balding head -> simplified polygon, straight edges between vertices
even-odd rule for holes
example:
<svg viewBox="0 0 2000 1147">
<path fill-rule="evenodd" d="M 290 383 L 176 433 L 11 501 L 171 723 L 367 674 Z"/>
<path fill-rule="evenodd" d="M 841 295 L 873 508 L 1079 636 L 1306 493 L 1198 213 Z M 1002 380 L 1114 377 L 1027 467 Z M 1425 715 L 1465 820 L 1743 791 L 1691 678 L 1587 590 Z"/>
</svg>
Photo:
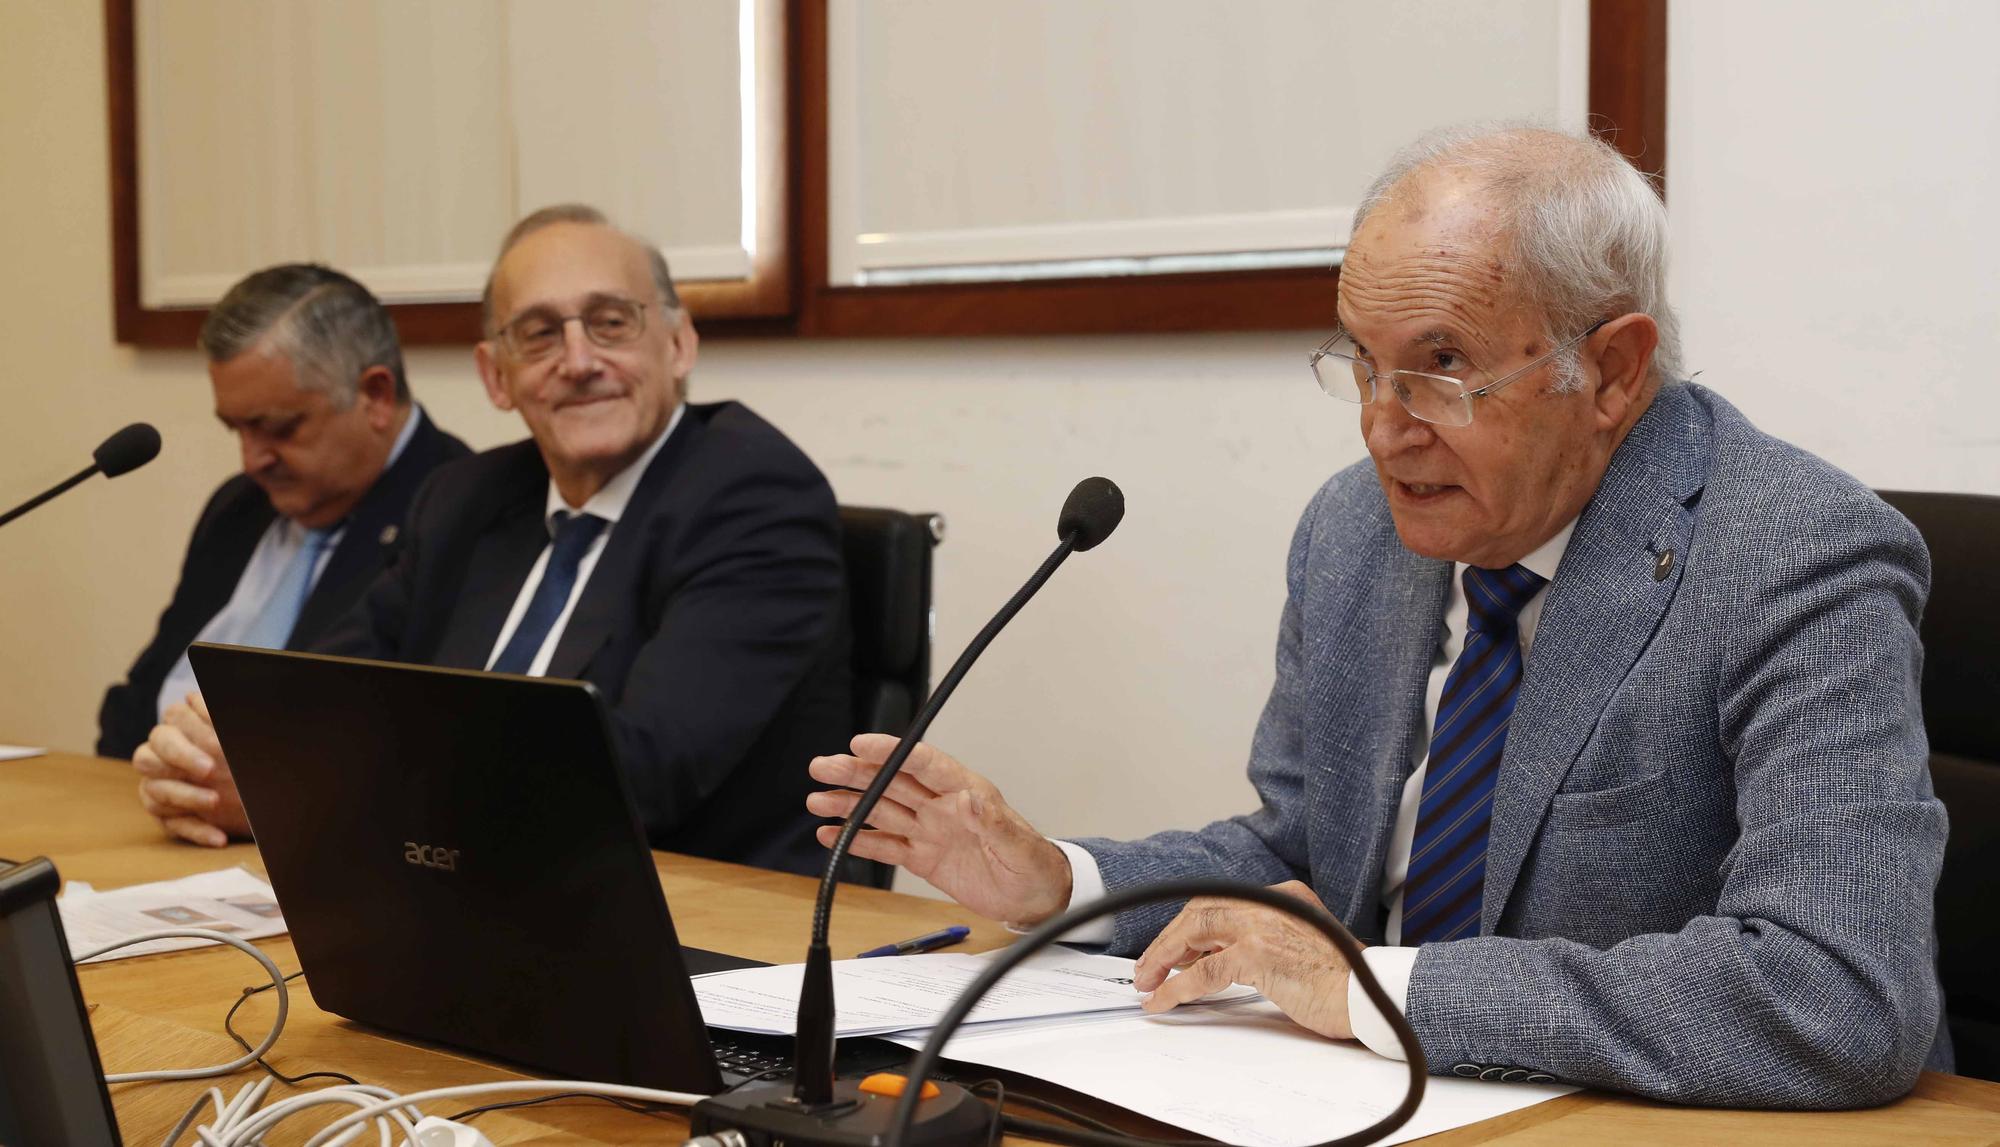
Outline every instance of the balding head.
<svg viewBox="0 0 2000 1147">
<path fill-rule="evenodd" d="M 1677 320 L 1666 298 L 1667 223 L 1664 206 L 1651 182 L 1614 149 L 1595 137 L 1524 125 L 1475 125 L 1432 132 L 1400 152 L 1370 187 L 1356 213 L 1354 230 L 1357 237 L 1371 215 L 1392 207 L 1414 222 L 1440 205 L 1473 196 L 1484 202 L 1509 285 L 1520 301 L 1545 316 L 1546 335 L 1558 341 L 1608 316 L 1637 312 L 1653 318 L 1660 339 L 1652 360 L 1654 383 L 1682 376 Z M 1575 356 L 1567 356 L 1557 365 L 1565 388 L 1577 385 Z"/>
<path fill-rule="evenodd" d="M 525 219 L 508 234 L 487 285 L 488 336 L 474 351 L 490 399 L 498 408 L 521 413 L 560 492 L 572 507 L 578 507 L 658 441 L 685 392 L 685 382 L 695 362 L 698 342 L 692 322 L 679 306 L 658 250 L 611 225 L 595 210 L 574 207 L 543 210 Z"/>
<path fill-rule="evenodd" d="M 648 262 L 648 271 L 655 288 L 670 310 L 678 313 L 683 311 L 667 261 L 657 246 L 646 242 L 614 225 L 603 212 L 587 204 L 571 203 L 544 207 L 519 220 L 505 237 L 482 293 L 482 329 L 490 336 L 501 319 L 495 304 L 495 283 L 502 265 L 511 251 L 530 235 L 561 223 L 603 227 L 622 235 L 644 254 Z"/>
<path fill-rule="evenodd" d="M 1407 151 L 1377 183 L 1359 216 L 1339 280 L 1338 313 L 1347 339 L 1327 348 L 1361 405 L 1362 432 L 1404 545 L 1420 555 L 1498 569 L 1521 560 L 1574 520 L 1593 496 L 1619 444 L 1650 404 L 1663 371 L 1654 309 L 1659 310 L 1659 200 L 1625 161 L 1558 133 L 1510 129 L 1436 136 Z"/>
</svg>

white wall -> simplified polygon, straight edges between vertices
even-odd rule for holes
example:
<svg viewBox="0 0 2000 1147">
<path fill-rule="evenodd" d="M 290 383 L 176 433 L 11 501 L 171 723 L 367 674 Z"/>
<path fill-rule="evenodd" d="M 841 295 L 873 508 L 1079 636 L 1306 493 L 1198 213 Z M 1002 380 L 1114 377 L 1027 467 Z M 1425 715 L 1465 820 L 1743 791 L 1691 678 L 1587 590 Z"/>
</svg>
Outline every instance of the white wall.
<svg viewBox="0 0 2000 1147">
<path fill-rule="evenodd" d="M 2000 36 L 2000 7 L 1989 0 L 1930 0 L 1893 4 L 1765 0 L 1730 3 L 1678 0 L 1670 5 L 1668 182 L 1675 265 L 1672 291 L 1686 322 L 1689 365 L 1762 425 L 1820 454 L 1879 488 L 1954 489 L 2000 493 L 2000 81 L 1991 57 Z"/>
<path fill-rule="evenodd" d="M 1054 832 L 1141 832 L 1244 808 L 1247 739 L 1268 684 L 1285 546 L 1294 517 L 1326 473 L 1361 454 L 1352 412 L 1319 396 L 1303 365 L 1313 334 L 891 342 L 710 341 L 694 384 L 697 398 L 741 397 L 792 433 L 825 467 L 843 500 L 945 511 L 952 531 L 939 556 L 940 661 L 947 661 L 1052 545 L 1055 510 L 1074 479 L 1103 472 L 1123 484 L 1132 508 L 1117 538 L 1072 562 L 985 658 L 934 732 Z M 1826 5 L 1676 2 L 1672 16 L 1671 201 L 1690 362 L 1768 428 L 1819 451 L 1872 483 L 2000 492 L 2000 401 L 1990 376 L 2000 355 L 1994 280 L 2000 98 L 1982 55 L 2000 30 L 1985 0 L 1922 7 L 1924 15 L 1829 27 Z M 102 434 L 134 417 L 156 421 L 169 445 L 152 469 L 111 484 L 98 480 L 0 534 L 0 739 L 81 748 L 91 743 L 97 694 L 139 648 L 168 592 L 199 500 L 234 464 L 231 444 L 209 415 L 205 379 L 193 352 L 132 352 L 110 341 L 101 18 L 96 4 L 15 5 L 0 55 L 0 502 L 72 471 Z M 414 352 L 414 385 L 442 422 L 481 446 L 514 436 L 511 422 L 485 409 L 464 350 Z"/>
</svg>

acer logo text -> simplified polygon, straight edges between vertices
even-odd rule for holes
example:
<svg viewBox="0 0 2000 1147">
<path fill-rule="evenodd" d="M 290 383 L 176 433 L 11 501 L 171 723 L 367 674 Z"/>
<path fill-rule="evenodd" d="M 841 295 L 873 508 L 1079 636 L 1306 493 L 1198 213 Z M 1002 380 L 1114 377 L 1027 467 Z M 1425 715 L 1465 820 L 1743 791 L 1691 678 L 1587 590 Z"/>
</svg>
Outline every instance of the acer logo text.
<svg viewBox="0 0 2000 1147">
<path fill-rule="evenodd" d="M 447 871 L 457 871 L 461 850 L 420 844 L 406 841 L 404 858 L 408 864 Z"/>
</svg>

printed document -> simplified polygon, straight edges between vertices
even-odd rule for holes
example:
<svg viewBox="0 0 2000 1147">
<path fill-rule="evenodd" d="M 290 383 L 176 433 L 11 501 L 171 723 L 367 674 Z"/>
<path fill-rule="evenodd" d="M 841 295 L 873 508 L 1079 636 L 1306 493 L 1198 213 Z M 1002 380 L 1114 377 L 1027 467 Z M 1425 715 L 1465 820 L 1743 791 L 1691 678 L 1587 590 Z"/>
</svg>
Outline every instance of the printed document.
<svg viewBox="0 0 2000 1147">
<path fill-rule="evenodd" d="M 1201 1135 L 1255 1147 L 1280 1147 L 1323 1142 L 1361 1130 L 1396 1108 L 1408 1085 L 1408 1065 L 1379 1057 L 1357 1043 L 1328 1040 L 1300 1027 L 1262 997 L 1201 1008 L 1181 1008 L 1158 1016 L 1126 1012 L 985 1024 L 957 1032 L 945 1048 L 947 1058 L 1003 1069 L 1056 1083 Z M 1409 1122 L 1381 1142 L 1397 1143 L 1475 1122 L 1570 1093 L 1575 1088 L 1429 1076 L 1422 1104 Z M 886 1037 L 911 1048 L 921 1048 L 928 1033 L 910 1032 Z"/>
<path fill-rule="evenodd" d="M 963 989 L 988 966 L 989 955 L 930 954 L 835 961 L 833 967 L 838 1036 L 872 1035 L 933 1026 Z M 1142 999 L 1133 987 L 1133 960 L 1051 948 L 1036 954 L 996 985 L 968 1018 L 969 1023 L 1110 1011 L 1137 1012 Z M 706 1025 L 763 1034 L 794 1035 L 804 965 L 795 964 L 725 971 L 694 978 L 694 986 Z M 1254 990 L 1233 987 L 1228 998 L 1250 998 Z"/>
<path fill-rule="evenodd" d="M 57 903 L 72 956 L 118 940 L 170 928 L 201 928 L 228 933 L 247 940 L 283 934 L 287 929 L 269 884 L 239 867 L 179 879 L 138 885 L 102 893 L 81 882 L 71 881 Z M 215 942 L 191 938 L 175 938 L 130 945 L 96 958 L 93 962 L 198 947 Z"/>
</svg>

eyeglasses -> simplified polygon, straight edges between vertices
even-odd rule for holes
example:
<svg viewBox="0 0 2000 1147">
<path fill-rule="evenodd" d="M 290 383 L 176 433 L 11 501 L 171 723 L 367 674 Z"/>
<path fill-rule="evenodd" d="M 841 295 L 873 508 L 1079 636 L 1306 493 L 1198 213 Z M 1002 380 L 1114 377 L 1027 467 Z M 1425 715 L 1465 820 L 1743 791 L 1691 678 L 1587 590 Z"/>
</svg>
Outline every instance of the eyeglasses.
<svg viewBox="0 0 2000 1147">
<path fill-rule="evenodd" d="M 515 317 L 499 330 L 495 337 L 514 358 L 526 362 L 535 362 L 559 355 L 564 345 L 568 322 L 579 321 L 591 343 L 603 348 L 614 348 L 632 343 L 644 335 L 646 307 L 659 300 L 644 302 L 617 297 L 602 297 L 589 302 L 580 313 L 565 315 L 548 308 L 533 308 Z"/>
<path fill-rule="evenodd" d="M 1611 320 L 1605 319 L 1506 376 L 1494 381 L 1460 352 L 1440 352 L 1435 372 L 1400 370 L 1378 373 L 1362 356 L 1352 337 L 1339 328 L 1313 351 L 1308 361 L 1321 389 L 1331 397 L 1365 406 L 1376 399 L 1378 382 L 1385 382 L 1413 418 L 1440 425 L 1465 426 L 1473 422 L 1473 400 L 1499 391 L 1595 333 Z"/>
</svg>

